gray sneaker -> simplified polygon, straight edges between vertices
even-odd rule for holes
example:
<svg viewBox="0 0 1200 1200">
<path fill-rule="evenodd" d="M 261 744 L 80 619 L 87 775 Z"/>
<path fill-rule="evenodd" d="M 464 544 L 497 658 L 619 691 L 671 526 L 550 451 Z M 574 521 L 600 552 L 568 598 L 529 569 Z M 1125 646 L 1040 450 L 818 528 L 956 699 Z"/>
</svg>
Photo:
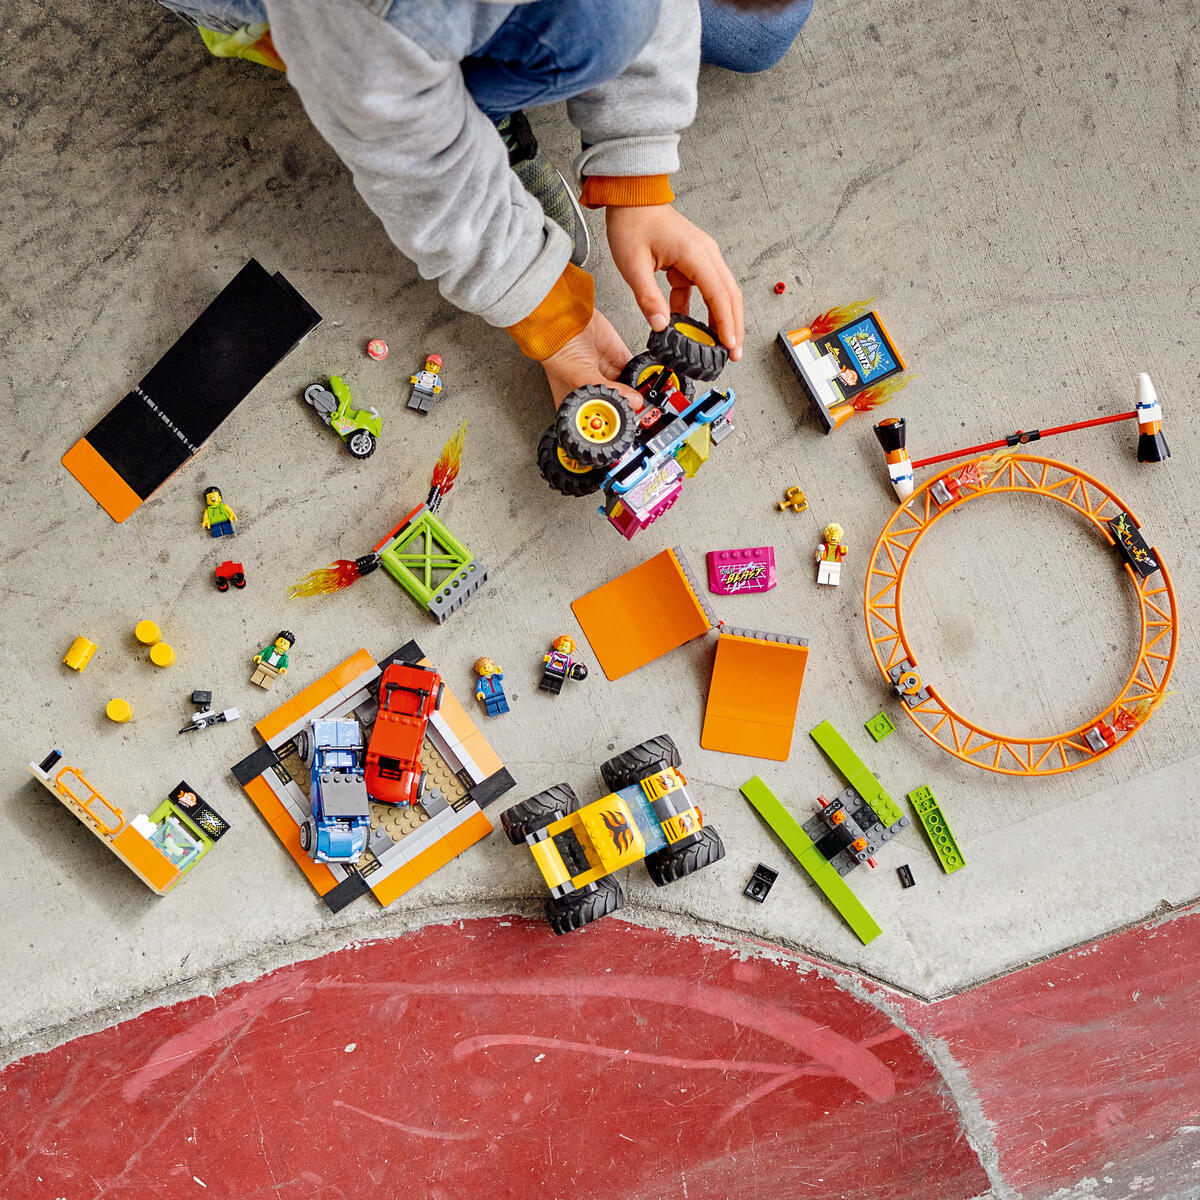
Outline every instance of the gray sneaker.
<svg viewBox="0 0 1200 1200">
<path fill-rule="evenodd" d="M 590 253 L 590 236 L 582 208 L 567 181 L 538 146 L 536 138 L 524 113 L 518 111 L 497 121 L 496 127 L 508 151 L 510 166 L 529 193 L 537 199 L 546 215 L 563 229 L 572 240 L 571 263 L 581 267 L 585 265 Z"/>
</svg>

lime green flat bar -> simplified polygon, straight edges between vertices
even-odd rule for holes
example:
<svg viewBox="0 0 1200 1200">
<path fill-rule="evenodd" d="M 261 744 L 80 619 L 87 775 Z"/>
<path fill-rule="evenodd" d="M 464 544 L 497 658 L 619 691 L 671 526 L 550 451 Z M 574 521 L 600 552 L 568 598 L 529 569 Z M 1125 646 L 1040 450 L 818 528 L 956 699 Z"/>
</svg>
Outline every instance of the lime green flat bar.
<svg viewBox="0 0 1200 1200">
<path fill-rule="evenodd" d="M 952 834 L 947 820 L 930 788 L 922 786 L 909 793 L 908 798 L 945 873 L 950 873 L 965 866 L 965 858 Z"/>
<path fill-rule="evenodd" d="M 846 742 L 842 736 L 829 721 L 825 721 L 810 731 L 810 735 L 848 782 L 874 811 L 885 828 L 893 825 L 903 817 L 903 812 L 882 786 L 878 780 Z"/>
<path fill-rule="evenodd" d="M 768 824 L 837 910 L 865 946 L 881 933 L 881 929 L 835 869 L 830 865 L 798 823 L 759 776 L 755 776 L 741 786 L 741 792 Z"/>
</svg>

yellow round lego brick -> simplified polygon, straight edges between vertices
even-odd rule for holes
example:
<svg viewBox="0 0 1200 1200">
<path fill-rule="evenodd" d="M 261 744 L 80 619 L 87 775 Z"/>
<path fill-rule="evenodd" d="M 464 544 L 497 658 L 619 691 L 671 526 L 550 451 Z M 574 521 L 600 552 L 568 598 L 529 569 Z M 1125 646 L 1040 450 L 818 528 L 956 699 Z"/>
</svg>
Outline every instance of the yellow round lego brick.
<svg viewBox="0 0 1200 1200">
<path fill-rule="evenodd" d="M 136 626 L 134 632 L 138 641 L 146 645 L 152 645 L 161 639 L 161 632 L 159 626 L 154 621 L 146 619 L 139 622 Z"/>
<path fill-rule="evenodd" d="M 132 706 L 128 701 L 121 698 L 113 698 L 108 702 L 105 711 L 108 718 L 117 723 L 128 723 L 132 718 L 133 713 Z"/>
<path fill-rule="evenodd" d="M 76 637 L 63 659 L 64 663 L 76 671 L 81 671 L 85 669 L 97 649 L 96 644 L 81 635 Z"/>
<path fill-rule="evenodd" d="M 176 656 L 174 648 L 164 641 L 161 641 L 151 647 L 150 658 L 155 665 L 161 668 L 169 667 L 175 662 Z"/>
</svg>

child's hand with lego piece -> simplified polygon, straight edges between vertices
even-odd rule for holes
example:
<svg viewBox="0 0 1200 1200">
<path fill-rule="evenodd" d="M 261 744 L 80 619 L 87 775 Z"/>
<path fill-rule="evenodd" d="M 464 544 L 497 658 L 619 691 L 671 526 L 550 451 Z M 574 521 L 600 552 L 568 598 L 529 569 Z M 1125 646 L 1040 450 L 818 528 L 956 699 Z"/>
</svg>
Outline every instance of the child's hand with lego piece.
<svg viewBox="0 0 1200 1200">
<path fill-rule="evenodd" d="M 644 403 L 640 394 L 632 388 L 617 382 L 618 375 L 632 356 L 624 342 L 608 320 L 596 309 L 587 326 L 553 355 L 541 361 L 548 380 L 556 409 L 570 392 L 580 387 L 598 383 L 615 388 L 628 399 L 635 412 L 640 411 Z"/>
<path fill-rule="evenodd" d="M 664 330 L 672 312 L 688 314 L 692 287 L 699 290 L 708 308 L 708 323 L 714 327 L 734 362 L 741 358 L 744 333 L 742 294 L 714 239 L 692 223 L 669 204 L 637 207 L 608 207 L 606 211 L 607 234 L 613 262 L 630 287 L 652 330 Z M 670 290 L 669 306 L 655 278 L 658 271 L 665 271 Z"/>
</svg>

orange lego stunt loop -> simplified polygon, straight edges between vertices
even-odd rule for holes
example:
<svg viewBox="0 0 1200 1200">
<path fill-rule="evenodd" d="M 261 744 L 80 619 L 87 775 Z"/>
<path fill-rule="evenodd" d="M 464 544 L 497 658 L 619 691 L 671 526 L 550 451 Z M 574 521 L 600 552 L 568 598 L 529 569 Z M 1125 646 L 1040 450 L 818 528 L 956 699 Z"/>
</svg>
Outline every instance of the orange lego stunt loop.
<svg viewBox="0 0 1200 1200">
<path fill-rule="evenodd" d="M 1076 769 L 1110 752 L 1132 735 L 1163 701 L 1176 656 L 1179 624 L 1174 586 L 1156 551 L 1142 540 L 1136 517 L 1114 493 L 1088 474 L 1061 463 L 1033 456 L 1009 455 L 980 459 L 946 471 L 922 485 L 888 520 L 872 552 L 863 593 L 867 630 L 876 664 L 904 704 L 907 714 L 927 737 L 960 760 L 997 773 L 1024 776 L 1049 775 Z M 1090 522 L 1123 555 L 1125 570 L 1136 591 L 1140 610 L 1140 646 L 1134 667 L 1118 696 L 1096 717 L 1063 734 L 1039 738 L 1008 737 L 985 730 L 947 706 L 933 685 L 923 682 L 904 628 L 901 607 L 905 572 L 914 549 L 939 516 L 980 496 L 1000 492 L 1018 492 L 1048 496 L 1066 504 Z"/>
</svg>

